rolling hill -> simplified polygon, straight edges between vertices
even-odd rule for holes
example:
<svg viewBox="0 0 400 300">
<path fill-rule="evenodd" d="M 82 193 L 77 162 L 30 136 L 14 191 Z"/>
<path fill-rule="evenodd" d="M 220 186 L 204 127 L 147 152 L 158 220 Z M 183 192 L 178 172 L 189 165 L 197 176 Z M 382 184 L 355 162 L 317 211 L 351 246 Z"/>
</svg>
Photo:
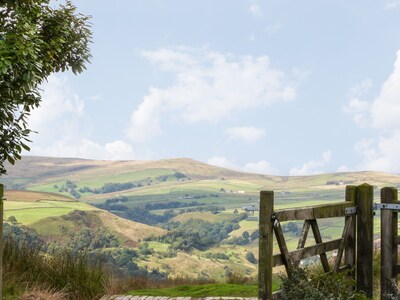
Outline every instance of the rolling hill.
<svg viewBox="0 0 400 300">
<path fill-rule="evenodd" d="M 75 200 L 66 196 L 41 192 L 5 190 L 4 213 L 4 219 L 8 219 L 13 216 L 19 224 L 27 226 L 34 229 L 40 236 L 46 240 L 62 239 L 66 232 L 76 232 L 83 229 L 88 229 L 103 228 L 120 239 L 122 246 L 137 247 L 138 241 L 149 236 L 159 236 L 166 232 L 163 229 L 124 219 L 106 211 L 97 208 L 91 205 L 81 202 Z"/>
<path fill-rule="evenodd" d="M 273 176 L 245 173 L 208 165 L 188 158 L 174 159 L 167 159 L 155 161 L 101 161 L 66 158 L 32 157 L 26 156 L 14 166 L 8 166 L 8 175 L 0 179 L 9 189 L 26 190 L 50 193 L 78 199 L 83 202 L 95 204 L 103 203 L 108 199 L 123 196 L 128 198 L 128 207 L 155 202 L 187 201 L 199 199 L 204 203 L 229 207 L 240 207 L 244 204 L 257 201 L 260 189 L 275 190 L 277 205 L 304 205 L 328 200 L 335 201 L 343 198 L 345 184 L 360 184 L 366 182 L 377 187 L 400 185 L 400 175 L 372 172 L 334 173 L 309 176 Z"/>
<path fill-rule="evenodd" d="M 308 176 L 274 176 L 245 173 L 208 165 L 188 158 L 168 159 L 153 161 L 101 161 L 67 158 L 32 157 L 26 156 L 14 166 L 7 166 L 8 174 L 0 179 L 6 185 L 5 218 L 15 217 L 18 222 L 33 229 L 46 241 L 62 240 L 66 235 L 83 234 L 85 230 L 92 231 L 100 230 L 117 237 L 120 247 L 137 248 L 140 254 L 133 262 L 149 270 L 156 269 L 174 276 L 211 277 L 220 280 L 232 272 L 253 277 L 256 273 L 256 265 L 246 260 L 246 253 L 251 252 L 257 256 L 258 248 L 257 239 L 240 244 L 241 236 L 251 235 L 257 231 L 258 223 L 255 218 L 239 221 L 230 230 L 223 240 L 204 249 L 181 250 L 177 245 L 177 241 L 166 242 L 156 239 L 172 231 L 179 224 L 184 224 L 194 219 L 214 227 L 231 222 L 242 212 L 241 207 L 258 202 L 259 190 L 274 190 L 276 208 L 297 207 L 341 201 L 347 184 L 357 185 L 366 182 L 375 187 L 375 198 L 379 199 L 379 188 L 386 186 L 400 186 L 400 175 L 374 172 L 337 173 Z M 335 238 L 341 234 L 342 224 L 334 220 L 328 220 L 320 224 L 323 239 Z M 296 234 L 287 232 L 288 248 L 296 247 L 298 238 Z"/>
</svg>

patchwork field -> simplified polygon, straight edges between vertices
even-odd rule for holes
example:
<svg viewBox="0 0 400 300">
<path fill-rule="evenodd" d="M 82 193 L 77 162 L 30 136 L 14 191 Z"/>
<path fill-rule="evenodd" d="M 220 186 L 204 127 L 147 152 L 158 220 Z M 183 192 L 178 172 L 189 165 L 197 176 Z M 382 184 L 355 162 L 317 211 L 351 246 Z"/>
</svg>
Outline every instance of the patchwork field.
<svg viewBox="0 0 400 300">
<path fill-rule="evenodd" d="M 233 273 L 251 277 L 256 276 L 256 264 L 249 261 L 249 252 L 258 256 L 258 239 L 248 238 L 258 231 L 257 212 L 246 219 L 235 221 L 244 211 L 243 206 L 257 205 L 260 190 L 273 190 L 275 195 L 275 209 L 309 206 L 343 201 L 346 184 L 357 185 L 366 182 L 375 187 L 375 201 L 379 201 L 379 188 L 386 186 L 400 186 L 400 175 L 371 172 L 339 173 L 297 177 L 263 175 L 244 173 L 208 165 L 191 159 L 168 159 L 156 161 L 101 161 L 38 157 L 25 157 L 16 166 L 8 167 L 8 175 L 1 178 L 0 182 L 6 185 L 4 218 L 14 217 L 19 225 L 26 225 L 33 229 L 43 238 L 49 241 L 61 239 L 67 234 L 72 234 L 86 229 L 90 231 L 101 229 L 117 237 L 121 247 L 136 249 L 139 253 L 134 262 L 148 270 L 156 269 L 174 276 L 184 276 L 222 280 Z M 172 237 L 168 243 L 157 238 L 177 229 L 176 224 L 185 224 L 191 220 L 213 224 L 210 228 L 215 231 L 219 231 L 218 224 L 233 226 L 223 239 L 206 247 L 181 250 L 182 242 L 189 238 L 184 236 Z M 329 219 L 318 222 L 323 240 L 327 240 L 340 237 L 343 229 L 343 219 Z M 288 249 L 296 249 L 302 226 L 301 222 L 283 223 Z M 375 218 L 375 233 L 380 231 L 379 219 Z M 208 234 L 203 232 L 196 238 L 206 240 L 217 236 L 199 237 Z M 310 232 L 307 245 L 315 242 Z M 274 249 L 278 249 L 275 242 Z"/>
<path fill-rule="evenodd" d="M 65 215 L 75 210 L 86 211 L 94 211 L 99 209 L 83 202 L 74 201 L 72 198 L 67 201 L 53 200 L 45 200 L 52 196 L 45 193 L 40 193 L 43 197 L 38 197 L 37 193 L 32 194 L 31 192 L 19 192 L 19 199 L 28 199 L 28 201 L 19 200 L 15 201 L 11 197 L 4 201 L 4 218 L 7 219 L 12 216 L 16 218 L 18 222 L 24 225 L 28 225 L 38 221 L 49 217 L 53 217 Z"/>
</svg>

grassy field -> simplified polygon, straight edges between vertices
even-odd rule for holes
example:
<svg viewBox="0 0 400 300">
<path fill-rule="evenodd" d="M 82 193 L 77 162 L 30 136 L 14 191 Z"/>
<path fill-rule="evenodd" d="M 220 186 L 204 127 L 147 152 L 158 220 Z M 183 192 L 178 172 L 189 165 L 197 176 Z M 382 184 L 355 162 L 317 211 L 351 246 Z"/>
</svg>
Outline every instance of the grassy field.
<svg viewBox="0 0 400 300">
<path fill-rule="evenodd" d="M 192 297 L 196 298 L 213 297 L 258 297 L 258 288 L 256 284 L 251 285 L 237 284 L 207 284 L 203 285 L 185 285 L 176 287 L 168 288 L 156 289 L 134 290 L 127 294 L 140 296 L 142 295 L 153 296 L 176 297 Z M 274 290 L 278 290 L 278 282 L 273 285 Z"/>
<path fill-rule="evenodd" d="M 190 212 L 186 213 L 180 214 L 172 219 L 172 221 L 180 222 L 182 223 L 187 221 L 191 219 L 197 219 L 213 223 L 232 219 L 235 216 L 231 213 L 225 213 L 223 212 L 218 214 L 214 214 L 210 212 Z"/>
<path fill-rule="evenodd" d="M 66 197 L 57 193 L 47 193 L 42 191 L 40 192 L 36 192 L 32 191 L 30 192 L 19 190 L 5 190 L 4 196 L 6 200 L 11 201 L 33 202 L 40 201 L 54 201 L 71 202 L 75 202 L 75 200 L 74 199 L 70 197 Z"/>
<path fill-rule="evenodd" d="M 95 210 L 99 210 L 95 207 L 85 203 L 74 201 L 67 202 L 61 201 L 40 201 L 34 202 L 12 201 L 4 201 L 4 218 L 6 219 L 13 215 L 16 218 L 18 222 L 24 225 L 27 225 L 49 217 L 52 217 L 65 215 L 75 210 L 88 211 Z"/>
</svg>

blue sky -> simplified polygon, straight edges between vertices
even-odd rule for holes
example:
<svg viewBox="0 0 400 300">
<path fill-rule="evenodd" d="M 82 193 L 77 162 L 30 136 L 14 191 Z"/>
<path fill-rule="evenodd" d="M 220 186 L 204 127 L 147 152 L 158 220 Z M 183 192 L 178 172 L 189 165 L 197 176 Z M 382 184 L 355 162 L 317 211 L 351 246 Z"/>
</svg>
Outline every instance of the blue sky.
<svg viewBox="0 0 400 300">
<path fill-rule="evenodd" d="M 31 116 L 31 127 L 39 132 L 34 135 L 31 154 L 100 159 L 151 159 L 187 157 L 217 165 L 250 172 L 285 175 L 304 175 L 328 172 L 366 170 L 400 173 L 400 1 L 258 1 L 254 0 L 186 1 L 147 0 L 89 1 L 73 1 L 81 12 L 92 16 L 94 39 L 92 47 L 93 59 L 86 72 L 76 77 L 68 73 L 52 75 L 43 87 L 43 104 Z"/>
</svg>

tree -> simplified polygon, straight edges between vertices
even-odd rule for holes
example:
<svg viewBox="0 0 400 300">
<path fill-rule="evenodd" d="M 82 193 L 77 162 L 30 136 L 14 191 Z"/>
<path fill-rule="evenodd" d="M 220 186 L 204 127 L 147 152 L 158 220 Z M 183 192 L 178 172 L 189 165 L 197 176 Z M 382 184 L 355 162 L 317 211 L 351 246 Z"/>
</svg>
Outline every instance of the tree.
<svg viewBox="0 0 400 300">
<path fill-rule="evenodd" d="M 257 260 L 254 255 L 250 250 L 249 252 L 247 252 L 245 256 L 246 258 L 249 262 L 254 264 L 257 263 Z"/>
<path fill-rule="evenodd" d="M 29 136 L 32 130 L 28 128 L 28 118 L 30 111 L 40 105 L 41 99 L 39 87 L 47 78 L 52 73 L 71 69 L 74 74 L 81 73 L 85 68 L 85 64 L 89 62 L 91 57 L 89 47 L 92 37 L 90 29 L 89 17 L 77 13 L 74 5 L 69 1 L 57 7 L 50 5 L 50 0 L 6 0 L 0 2 L 0 174 L 7 173 L 4 166 L 5 160 L 14 165 L 16 160 L 22 159 L 20 155 L 23 149 L 28 150 Z"/>
</svg>

